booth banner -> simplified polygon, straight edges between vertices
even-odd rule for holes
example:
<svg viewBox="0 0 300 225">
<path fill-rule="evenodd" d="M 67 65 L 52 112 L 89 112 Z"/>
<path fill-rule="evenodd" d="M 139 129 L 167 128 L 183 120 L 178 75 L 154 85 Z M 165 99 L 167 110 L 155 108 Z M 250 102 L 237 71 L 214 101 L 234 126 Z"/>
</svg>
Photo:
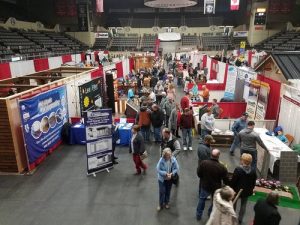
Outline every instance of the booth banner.
<svg viewBox="0 0 300 225">
<path fill-rule="evenodd" d="M 103 99 L 104 83 L 103 78 L 99 77 L 90 81 L 79 86 L 78 85 L 79 91 L 79 100 L 80 106 L 81 116 L 83 116 L 85 111 L 89 110 L 93 110 L 101 108 L 103 104 Z"/>
<path fill-rule="evenodd" d="M 84 122 L 86 130 L 86 144 L 87 166 L 87 174 L 93 174 L 104 170 L 113 167 L 112 158 L 112 109 L 99 109 L 101 110 L 86 111 L 84 114 Z"/>
<path fill-rule="evenodd" d="M 238 0 L 231 0 L 231 5 L 230 10 L 233 11 L 239 10 L 239 5 L 240 1 Z"/>
<path fill-rule="evenodd" d="M 228 69 L 226 85 L 225 89 L 224 98 L 234 100 L 235 93 L 235 89 L 237 77 L 237 67 L 230 65 L 229 64 Z"/>
<path fill-rule="evenodd" d="M 109 34 L 106 32 L 97 32 L 99 33 L 95 33 L 95 38 L 106 39 L 107 39 L 109 38 Z"/>
<path fill-rule="evenodd" d="M 264 120 L 266 116 L 267 109 L 268 103 L 268 99 L 270 91 L 270 85 L 264 82 L 258 81 L 259 83 L 260 88 L 259 89 L 258 101 L 257 106 L 255 119 L 258 120 Z M 254 80 L 253 82 L 255 82 Z"/>
<path fill-rule="evenodd" d="M 238 79 L 243 80 L 245 80 L 245 83 L 243 97 L 246 102 L 248 99 L 250 86 L 250 82 L 253 80 L 257 79 L 257 73 L 252 71 L 248 71 L 248 70 L 242 68 L 238 68 Z"/>
<path fill-rule="evenodd" d="M 204 0 L 204 14 L 215 14 L 215 5 L 216 1 L 214 0 Z"/>
<path fill-rule="evenodd" d="M 23 132 L 24 136 L 29 163 L 30 164 L 34 163 L 37 160 L 44 154 L 53 149 L 61 140 L 61 131 L 64 123 L 68 121 L 68 113 L 66 88 L 67 87 L 63 86 L 44 93 L 39 94 L 31 98 L 23 100 L 19 102 L 20 111 L 21 115 Z"/>
<path fill-rule="evenodd" d="M 256 116 L 257 105 L 258 101 L 259 89 L 261 87 L 254 82 L 252 82 L 250 83 L 249 92 L 249 96 L 247 100 L 247 104 L 246 111 L 249 115 L 249 120 L 254 120 Z"/>
<path fill-rule="evenodd" d="M 234 31 L 233 33 L 233 37 L 247 37 L 248 35 L 248 31 Z"/>
</svg>

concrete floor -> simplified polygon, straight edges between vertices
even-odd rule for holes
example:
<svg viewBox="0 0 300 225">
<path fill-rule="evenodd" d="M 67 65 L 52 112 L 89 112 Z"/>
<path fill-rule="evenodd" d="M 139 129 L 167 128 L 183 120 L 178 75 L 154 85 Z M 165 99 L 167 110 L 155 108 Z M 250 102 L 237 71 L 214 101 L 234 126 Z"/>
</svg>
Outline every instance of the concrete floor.
<svg viewBox="0 0 300 225">
<path fill-rule="evenodd" d="M 172 188 L 171 209 L 156 213 L 156 207 L 158 203 L 158 187 L 155 167 L 159 158 L 158 145 L 146 145 L 150 154 L 148 161 L 149 167 L 148 174 L 138 177 L 133 175 L 134 171 L 134 166 L 127 148 L 118 148 L 119 164 L 109 172 L 98 173 L 96 177 L 86 177 L 86 169 L 85 146 L 62 146 L 49 157 L 39 167 L 33 175 L 25 176 L 0 176 L 0 225 L 93 225 L 97 224 L 110 225 L 118 224 L 123 225 L 157 225 L 170 224 L 174 225 L 197 224 L 205 224 L 207 217 L 198 223 L 195 218 L 195 212 L 198 194 L 198 180 L 196 175 L 197 159 L 196 151 L 181 152 L 178 158 L 180 166 L 180 186 Z M 299 220 L 299 210 L 280 208 L 282 219 L 281 225 L 296 225 Z M 230 171 L 238 162 L 238 157 L 230 157 L 224 148 L 220 160 L 228 164 Z M 249 224 L 253 217 L 253 203 L 249 202 L 244 224 Z M 197 148 L 197 138 L 192 145 Z"/>
<path fill-rule="evenodd" d="M 202 221 L 196 221 L 195 212 L 198 199 L 198 179 L 196 174 L 197 160 L 196 150 L 199 140 L 196 136 L 193 141 L 194 151 L 181 152 L 178 158 L 180 169 L 180 187 L 173 187 L 171 196 L 170 209 L 157 213 L 156 208 L 158 204 L 158 182 L 155 168 L 159 158 L 159 144 L 147 144 L 149 169 L 147 175 L 139 176 L 134 176 L 134 165 L 126 147 L 117 148 L 116 152 L 119 158 L 119 163 L 109 172 L 98 173 L 96 177 L 86 176 L 86 159 L 85 146 L 62 146 L 58 149 L 41 164 L 33 175 L 19 176 L 0 176 L 0 225 L 116 225 L 163 225 L 168 224 L 177 225 L 204 225 L 208 217 L 204 217 Z M 279 208 L 282 218 L 281 225 L 298 225 L 300 211 L 286 208 Z M 228 155 L 228 149 L 221 149 L 221 161 L 228 165 L 228 171 L 232 171 L 239 162 L 238 156 L 232 157 Z M 244 222 L 248 225 L 253 219 L 253 203 L 249 201 Z M 206 209 L 210 202 L 207 201 Z"/>
</svg>

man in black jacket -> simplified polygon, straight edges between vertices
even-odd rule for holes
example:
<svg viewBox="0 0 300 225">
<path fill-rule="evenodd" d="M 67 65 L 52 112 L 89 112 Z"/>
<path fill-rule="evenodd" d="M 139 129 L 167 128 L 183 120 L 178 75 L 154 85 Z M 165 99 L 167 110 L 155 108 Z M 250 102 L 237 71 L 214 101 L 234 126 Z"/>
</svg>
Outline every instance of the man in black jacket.
<svg viewBox="0 0 300 225">
<path fill-rule="evenodd" d="M 269 193 L 266 199 L 267 200 L 260 200 L 254 205 L 255 216 L 253 225 L 279 225 L 281 218 L 281 217 L 277 209 L 276 205 L 278 205 L 279 200 L 279 196 L 277 192 L 272 192 L 270 193 Z"/>
<path fill-rule="evenodd" d="M 198 205 L 197 207 L 196 216 L 197 220 L 201 220 L 202 219 L 202 215 L 205 207 L 205 202 L 208 196 L 213 196 L 215 191 L 220 188 L 222 187 L 222 181 L 224 184 L 228 184 L 227 171 L 227 170 L 224 165 L 222 165 L 219 161 L 220 151 L 217 149 L 213 149 L 211 155 L 211 159 L 207 160 L 203 160 L 198 167 L 197 172 L 198 177 L 200 178 L 199 199 Z M 208 211 L 209 216 L 212 210 L 212 205 L 211 205 Z"/>
<path fill-rule="evenodd" d="M 162 142 L 161 141 L 161 128 L 163 124 L 164 120 L 164 114 L 162 110 L 160 109 L 158 105 L 154 104 L 152 106 L 151 121 L 154 131 L 154 138 L 156 143 Z"/>
</svg>

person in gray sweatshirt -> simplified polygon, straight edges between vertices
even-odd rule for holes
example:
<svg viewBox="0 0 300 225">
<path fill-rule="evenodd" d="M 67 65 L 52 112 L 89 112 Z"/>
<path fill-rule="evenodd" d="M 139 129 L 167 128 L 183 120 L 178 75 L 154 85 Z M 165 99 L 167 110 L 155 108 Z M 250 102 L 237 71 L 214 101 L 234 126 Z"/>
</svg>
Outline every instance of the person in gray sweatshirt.
<svg viewBox="0 0 300 225">
<path fill-rule="evenodd" d="M 246 128 L 242 130 L 238 133 L 238 137 L 240 142 L 241 154 L 246 153 L 250 154 L 252 156 L 252 160 L 251 167 L 255 169 L 256 169 L 257 165 L 257 154 L 256 143 L 260 145 L 263 149 L 267 150 L 267 148 L 262 141 L 259 135 L 259 134 L 254 131 L 255 124 L 254 121 L 249 121 L 247 124 L 247 128 Z"/>
</svg>

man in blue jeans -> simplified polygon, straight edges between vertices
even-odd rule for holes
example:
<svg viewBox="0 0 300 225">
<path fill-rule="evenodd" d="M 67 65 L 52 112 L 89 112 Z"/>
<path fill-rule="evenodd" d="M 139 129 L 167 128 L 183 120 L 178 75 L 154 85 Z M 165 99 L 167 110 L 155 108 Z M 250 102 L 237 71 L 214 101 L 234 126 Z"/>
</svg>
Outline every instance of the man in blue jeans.
<svg viewBox="0 0 300 225">
<path fill-rule="evenodd" d="M 163 124 L 164 120 L 164 114 L 162 110 L 161 110 L 157 104 L 153 104 L 152 106 L 152 110 L 150 118 L 151 119 L 151 123 L 153 127 L 154 133 L 154 138 L 156 143 L 160 143 L 161 141 L 161 128 Z"/>
<path fill-rule="evenodd" d="M 200 179 L 199 192 L 199 199 L 197 208 L 196 212 L 196 216 L 197 220 L 201 220 L 203 215 L 203 213 L 205 206 L 205 202 L 209 195 L 213 197 L 215 191 L 223 186 L 221 185 L 224 184 L 228 184 L 227 171 L 227 170 L 223 164 L 219 163 L 220 152 L 218 149 L 214 149 L 211 154 L 211 159 L 201 161 L 197 169 L 197 174 Z M 208 216 L 209 216 L 212 210 L 212 203 L 208 210 Z"/>
</svg>

